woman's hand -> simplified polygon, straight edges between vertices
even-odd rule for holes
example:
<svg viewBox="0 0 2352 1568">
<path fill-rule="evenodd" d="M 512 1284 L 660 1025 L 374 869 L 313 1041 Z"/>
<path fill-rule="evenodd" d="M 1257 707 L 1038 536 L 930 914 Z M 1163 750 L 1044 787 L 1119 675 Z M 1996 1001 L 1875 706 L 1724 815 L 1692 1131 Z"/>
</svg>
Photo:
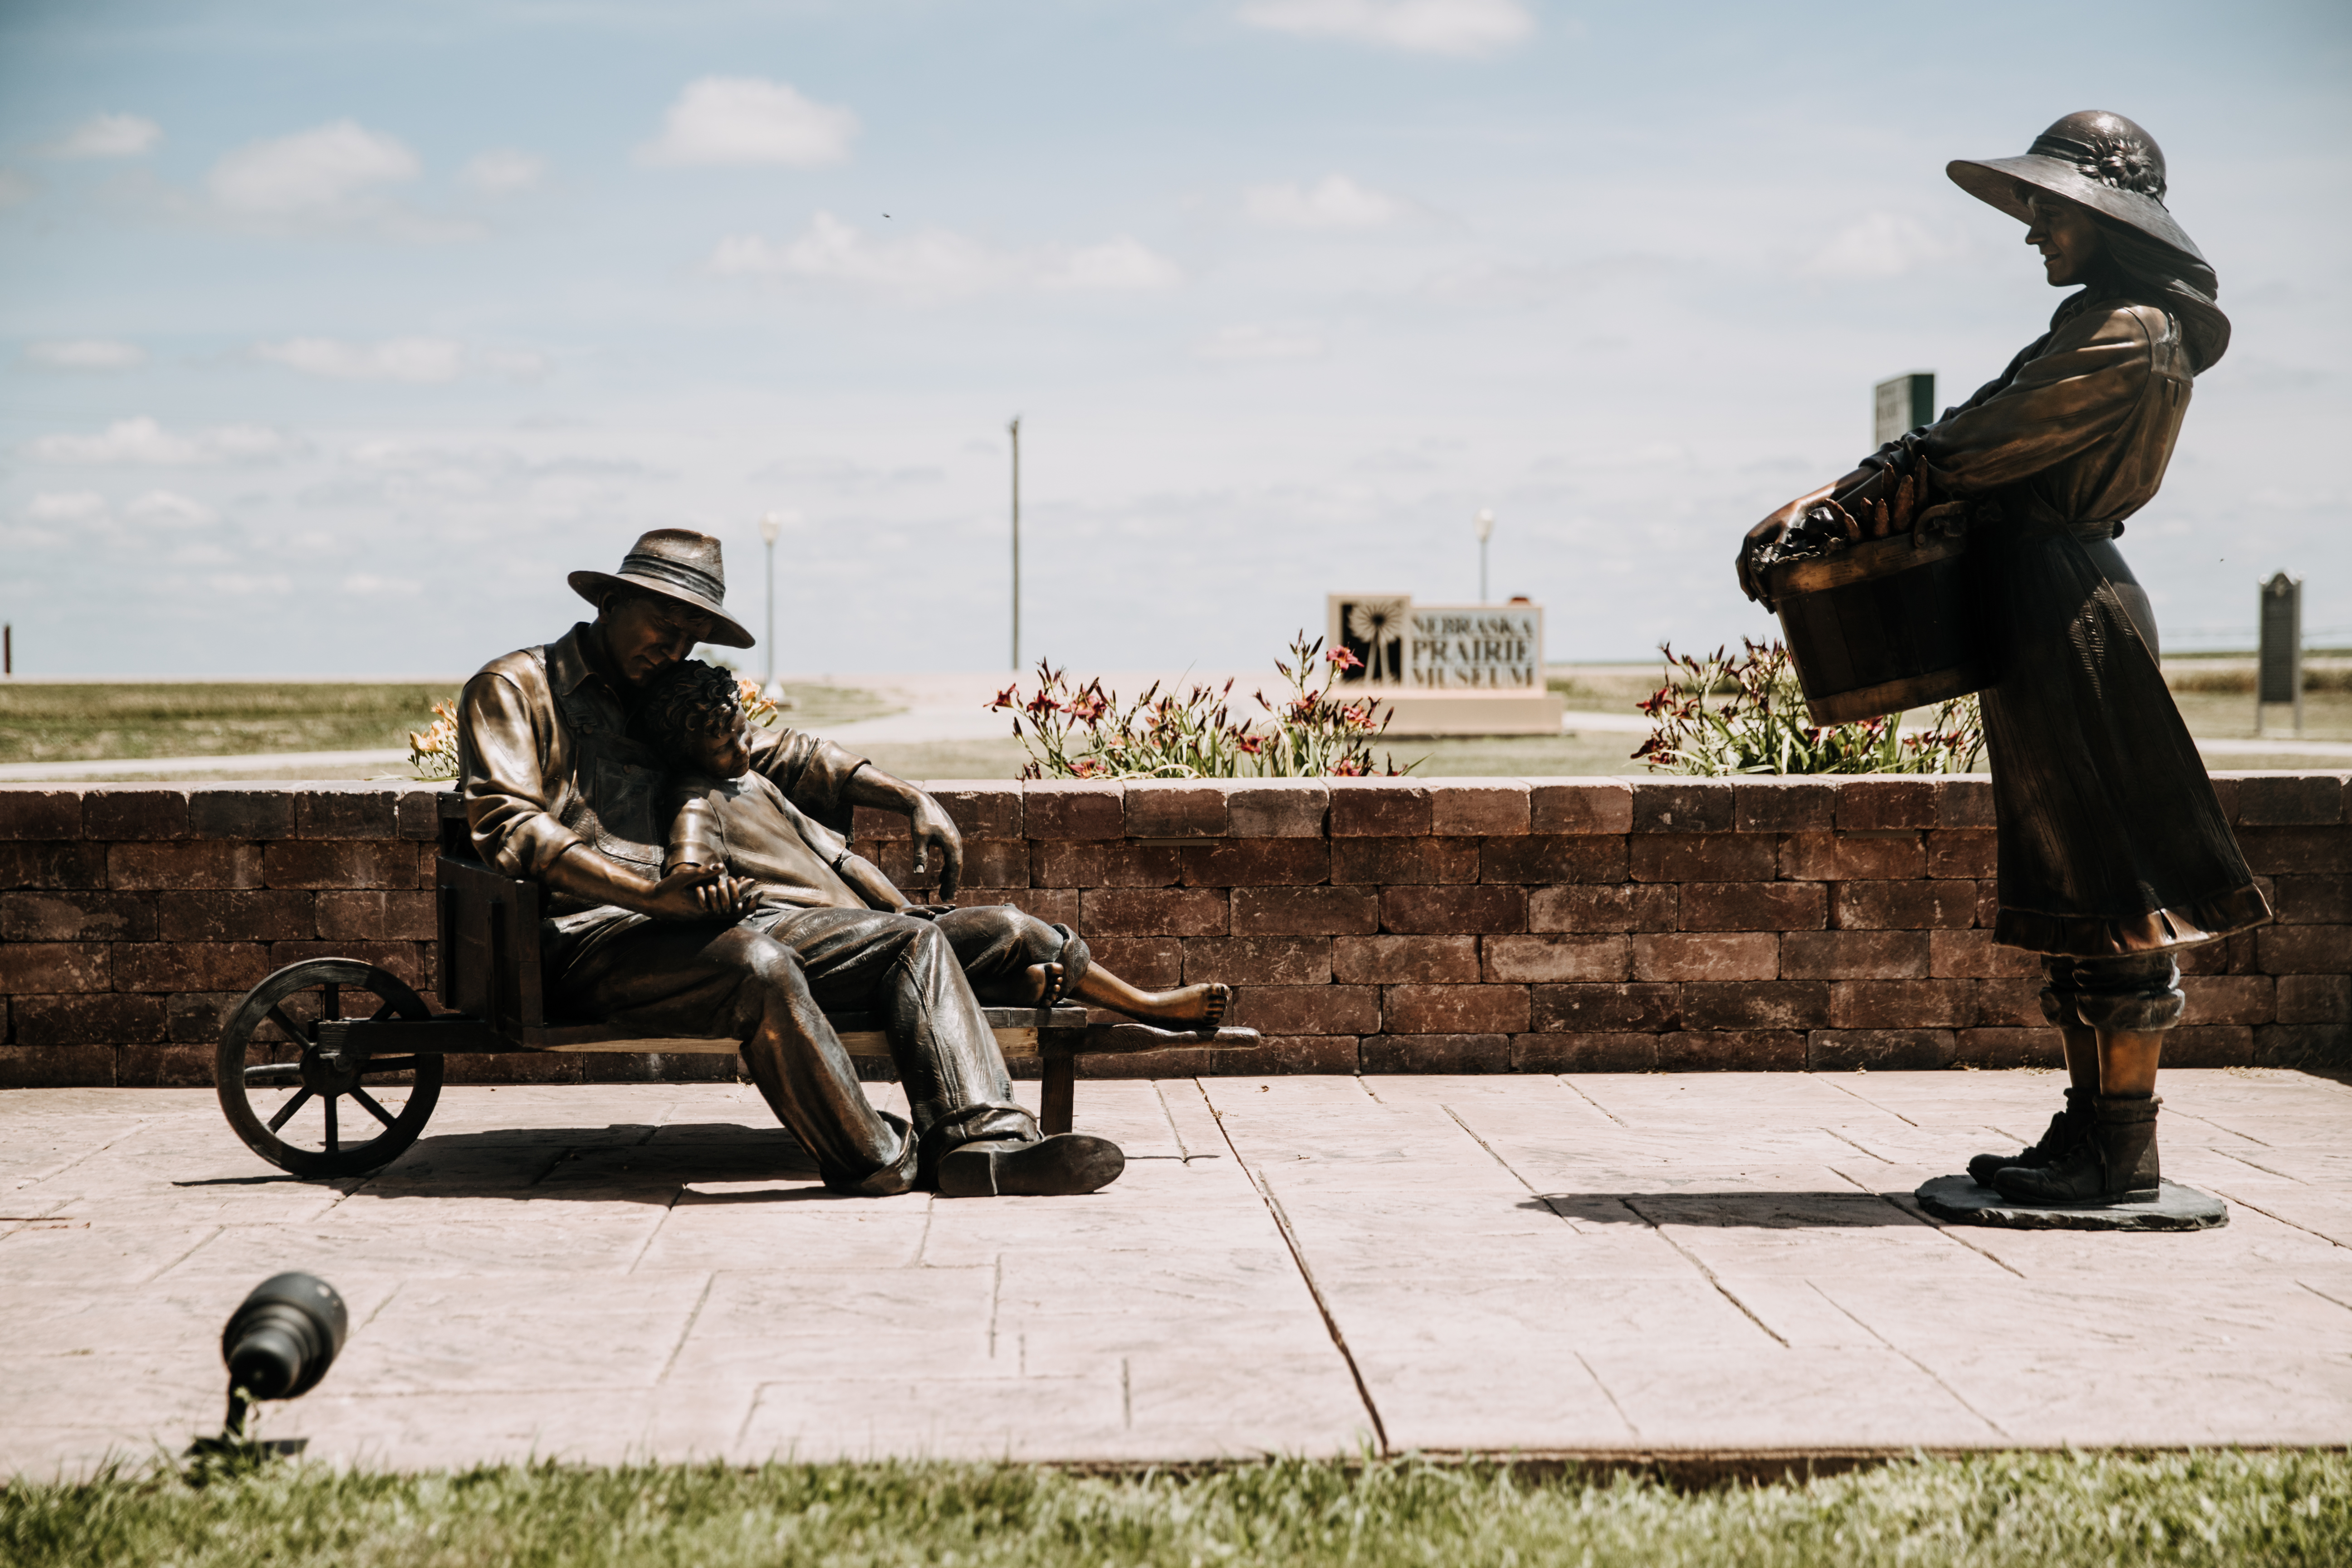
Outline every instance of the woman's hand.
<svg viewBox="0 0 2352 1568">
<path fill-rule="evenodd" d="M 1763 548 L 1777 542 L 1809 508 L 1832 495 L 1834 486 L 1826 486 L 1796 499 L 1770 513 L 1747 532 L 1736 561 L 1736 569 L 1740 587 L 1748 598 L 1771 608 L 1755 556 Z"/>
<path fill-rule="evenodd" d="M 1856 536 L 1878 539 L 1912 531 L 1918 516 L 1927 506 L 1927 484 L 1924 477 L 1882 468 L 1844 498 L 1852 515 L 1864 525 Z"/>
</svg>

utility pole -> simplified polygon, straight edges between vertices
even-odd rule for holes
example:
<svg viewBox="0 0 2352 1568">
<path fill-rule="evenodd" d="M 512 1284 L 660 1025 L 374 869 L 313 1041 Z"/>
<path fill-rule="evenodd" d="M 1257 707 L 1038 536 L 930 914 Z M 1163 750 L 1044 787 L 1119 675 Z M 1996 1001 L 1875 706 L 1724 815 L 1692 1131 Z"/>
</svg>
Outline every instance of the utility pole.
<svg viewBox="0 0 2352 1568">
<path fill-rule="evenodd" d="M 1012 586 L 1011 668 L 1016 675 L 1022 670 L 1020 625 L 1021 598 L 1020 546 L 1020 417 L 1016 416 L 1010 421 L 1009 429 L 1012 445 L 1011 531 L 1012 547 Z"/>
<path fill-rule="evenodd" d="M 1487 546 L 1495 528 L 1495 519 L 1492 510 L 1483 509 L 1475 515 L 1475 527 L 1479 544 L 1479 588 L 1478 602 L 1482 605 L 1489 602 L 1487 563 Z"/>
</svg>

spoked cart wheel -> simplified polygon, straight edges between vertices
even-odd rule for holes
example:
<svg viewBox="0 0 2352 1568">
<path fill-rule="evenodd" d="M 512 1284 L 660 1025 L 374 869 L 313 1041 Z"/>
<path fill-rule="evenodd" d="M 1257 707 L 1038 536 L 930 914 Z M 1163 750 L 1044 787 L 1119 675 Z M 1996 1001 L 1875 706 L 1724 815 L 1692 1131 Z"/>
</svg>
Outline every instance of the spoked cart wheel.
<svg viewBox="0 0 2352 1568">
<path fill-rule="evenodd" d="M 387 1165 L 415 1141 L 435 1108 L 443 1081 L 444 1058 L 434 1052 L 378 1056 L 320 1047 L 318 1023 L 343 1018 L 423 1020 L 430 1015 L 426 1005 L 409 986 L 382 968 L 350 959 L 316 959 L 292 964 L 271 974 L 246 996 L 226 1026 L 216 1055 L 215 1086 L 226 1119 L 247 1144 L 268 1163 L 301 1177 L 360 1175 Z"/>
</svg>

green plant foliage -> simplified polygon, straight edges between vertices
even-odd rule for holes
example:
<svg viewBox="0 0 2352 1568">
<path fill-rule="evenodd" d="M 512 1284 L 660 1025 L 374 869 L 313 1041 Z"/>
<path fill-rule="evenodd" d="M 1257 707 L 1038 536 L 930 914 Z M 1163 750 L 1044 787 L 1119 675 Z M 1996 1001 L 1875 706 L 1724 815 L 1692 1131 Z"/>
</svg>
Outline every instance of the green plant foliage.
<svg viewBox="0 0 2352 1568">
<path fill-rule="evenodd" d="M 1348 1565 L 1351 1568 L 1577 1564 L 1596 1568 L 2049 1568 L 2053 1563 L 2279 1568 L 2352 1561 L 2352 1460 L 2341 1452 L 2220 1452 L 2129 1457 L 2025 1452 L 1895 1463 L 1822 1479 L 1684 1492 L 1633 1476 L 1537 1473 L 1493 1464 L 1273 1459 L 1185 1476 L 1160 1471 L 1093 1477 L 1039 1467 L 922 1463 L 579 1468 L 545 1464 L 401 1476 L 312 1465 L 215 1466 L 193 1479 L 169 1465 L 76 1485 L 15 1480 L 0 1497 L 0 1560 L 18 1568 L 111 1568 L 167 1563 L 189 1568 L 725 1568 L 951 1564 L 963 1568 L 1196 1568 L 1214 1564 Z"/>
<path fill-rule="evenodd" d="M 440 701 L 432 705 L 432 721 L 425 731 L 409 732 L 410 765 L 416 778 L 425 781 L 455 781 L 458 775 L 457 714 L 453 701 Z"/>
<path fill-rule="evenodd" d="M 1738 774 L 1955 773 L 1969 772 L 1983 753 L 1984 735 L 1980 707 L 1974 694 L 1939 704 L 1926 726 L 1905 731 L 1900 712 L 1870 721 L 1824 727 L 1811 724 L 1798 676 L 1785 646 L 1747 640 L 1741 656 L 1728 656 L 1723 647 L 1704 658 L 1674 655 L 1670 645 L 1661 646 L 1666 662 L 1664 685 L 1640 707 L 1654 721 L 1653 736 L 1633 755 L 1654 771 L 1713 776 Z"/>
<path fill-rule="evenodd" d="M 1339 669 L 1360 664 L 1343 647 L 1324 655 L 1320 637 L 1310 642 L 1302 631 L 1276 667 L 1291 689 L 1272 700 L 1260 690 L 1252 699 L 1267 716 L 1265 721 L 1236 721 L 1231 713 L 1232 680 L 1217 689 L 1192 685 L 1181 696 L 1154 683 L 1139 700 L 1125 705 L 1097 679 L 1081 687 L 1041 659 L 1036 691 L 1024 699 L 1016 683 L 998 693 L 989 708 L 1013 713 L 1013 731 L 1031 755 L 1022 777 L 1038 779 L 1227 778 L 1244 776 L 1360 776 L 1408 773 L 1385 756 L 1375 761 L 1371 747 L 1391 719 L 1372 698 L 1345 700 L 1327 683 Z"/>
</svg>

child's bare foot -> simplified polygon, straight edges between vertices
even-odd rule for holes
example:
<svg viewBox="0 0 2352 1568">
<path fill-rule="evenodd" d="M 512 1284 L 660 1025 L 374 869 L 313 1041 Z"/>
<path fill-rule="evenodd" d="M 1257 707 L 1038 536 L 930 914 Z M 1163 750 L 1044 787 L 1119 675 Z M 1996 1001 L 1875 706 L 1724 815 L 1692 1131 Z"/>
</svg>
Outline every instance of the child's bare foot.
<svg viewBox="0 0 2352 1568">
<path fill-rule="evenodd" d="M 1146 1005 L 1129 1009 L 1132 1016 L 1156 1023 L 1179 1024 L 1213 1029 L 1221 1024 L 1231 1002 L 1232 987 L 1221 983 L 1205 983 L 1158 993 L 1141 993 Z"/>
<path fill-rule="evenodd" d="M 1065 976 L 1065 967 L 1057 962 L 1030 965 L 1025 972 L 1027 1005 L 1050 1007 L 1061 1000 Z"/>
</svg>

